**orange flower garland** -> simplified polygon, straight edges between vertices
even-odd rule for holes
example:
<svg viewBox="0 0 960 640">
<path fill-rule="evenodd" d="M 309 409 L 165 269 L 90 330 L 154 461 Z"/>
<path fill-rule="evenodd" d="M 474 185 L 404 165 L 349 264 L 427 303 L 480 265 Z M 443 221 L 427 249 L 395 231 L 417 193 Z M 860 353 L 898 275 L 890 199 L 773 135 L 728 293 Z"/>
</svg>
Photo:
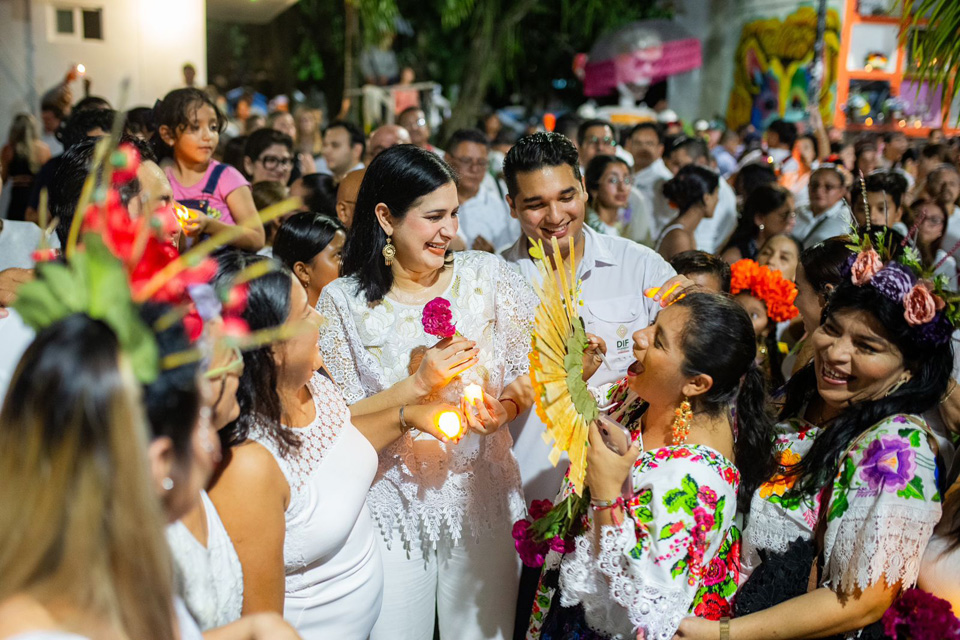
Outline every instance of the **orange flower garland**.
<svg viewBox="0 0 960 640">
<path fill-rule="evenodd" d="M 768 317 L 775 322 L 781 322 L 792 319 L 800 313 L 794 304 L 797 293 L 796 284 L 784 278 L 778 270 L 772 270 L 765 266 L 758 265 L 755 261 L 748 259 L 743 259 L 738 261 L 731 266 L 731 293 L 735 295 L 746 291 L 766 304 Z"/>
</svg>

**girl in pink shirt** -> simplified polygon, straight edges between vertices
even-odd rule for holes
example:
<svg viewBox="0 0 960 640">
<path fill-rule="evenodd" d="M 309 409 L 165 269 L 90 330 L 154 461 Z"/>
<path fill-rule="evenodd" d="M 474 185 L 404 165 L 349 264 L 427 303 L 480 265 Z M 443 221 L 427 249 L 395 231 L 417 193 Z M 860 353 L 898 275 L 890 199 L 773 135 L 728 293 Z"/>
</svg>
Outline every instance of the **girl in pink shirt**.
<svg viewBox="0 0 960 640">
<path fill-rule="evenodd" d="M 234 225 L 242 226 L 243 232 L 228 244 L 255 252 L 264 246 L 265 233 L 256 211 L 249 183 L 234 167 L 212 160 L 225 119 L 208 95 L 198 89 L 184 88 L 169 92 L 156 110 L 160 139 L 172 149 L 173 164 L 165 170 L 176 200 L 201 214 L 183 225 L 187 236 L 214 235 Z"/>
</svg>

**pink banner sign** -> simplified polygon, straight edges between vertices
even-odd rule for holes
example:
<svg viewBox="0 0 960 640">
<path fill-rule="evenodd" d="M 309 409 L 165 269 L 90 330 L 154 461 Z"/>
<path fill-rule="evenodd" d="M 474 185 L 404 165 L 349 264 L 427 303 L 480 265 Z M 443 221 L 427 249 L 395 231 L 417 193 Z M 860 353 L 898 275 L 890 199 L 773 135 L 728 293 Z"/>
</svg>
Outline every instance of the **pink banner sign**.
<svg viewBox="0 0 960 640">
<path fill-rule="evenodd" d="M 585 96 L 603 96 L 614 92 L 619 84 L 648 84 L 662 80 L 668 77 L 700 68 L 702 63 L 701 43 L 696 37 L 668 42 L 658 46 L 641 49 L 606 60 L 598 61 L 588 61 L 585 68 L 584 90 Z"/>
</svg>

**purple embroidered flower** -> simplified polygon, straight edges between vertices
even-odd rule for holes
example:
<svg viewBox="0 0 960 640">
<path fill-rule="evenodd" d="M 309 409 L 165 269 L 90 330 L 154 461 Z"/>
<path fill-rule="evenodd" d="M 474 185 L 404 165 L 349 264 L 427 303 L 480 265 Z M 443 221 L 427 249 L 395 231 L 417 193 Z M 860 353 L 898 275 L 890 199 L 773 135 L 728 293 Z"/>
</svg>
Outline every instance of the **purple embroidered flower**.
<svg viewBox="0 0 960 640">
<path fill-rule="evenodd" d="M 895 262 L 891 262 L 873 276 L 869 284 L 879 291 L 886 297 L 892 301 L 901 302 L 914 285 L 914 278 L 909 269 Z"/>
<path fill-rule="evenodd" d="M 898 436 L 882 436 L 870 444 L 861 464 L 861 476 L 868 484 L 871 489 L 883 488 L 887 492 L 895 492 L 905 488 L 914 475 L 917 467 L 915 459 L 915 453 L 906 439 Z"/>
</svg>

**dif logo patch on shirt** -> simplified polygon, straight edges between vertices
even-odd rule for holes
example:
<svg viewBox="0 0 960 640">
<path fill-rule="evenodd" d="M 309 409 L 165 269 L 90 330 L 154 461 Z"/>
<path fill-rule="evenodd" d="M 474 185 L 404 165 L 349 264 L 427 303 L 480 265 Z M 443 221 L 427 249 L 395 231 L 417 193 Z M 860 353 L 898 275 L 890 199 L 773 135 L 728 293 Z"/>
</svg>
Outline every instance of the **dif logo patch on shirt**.
<svg viewBox="0 0 960 640">
<path fill-rule="evenodd" d="M 616 348 L 619 353 L 631 350 L 632 338 L 627 337 L 628 329 L 625 325 L 621 324 L 618 328 L 616 332 L 618 339 L 616 343 Z"/>
</svg>

